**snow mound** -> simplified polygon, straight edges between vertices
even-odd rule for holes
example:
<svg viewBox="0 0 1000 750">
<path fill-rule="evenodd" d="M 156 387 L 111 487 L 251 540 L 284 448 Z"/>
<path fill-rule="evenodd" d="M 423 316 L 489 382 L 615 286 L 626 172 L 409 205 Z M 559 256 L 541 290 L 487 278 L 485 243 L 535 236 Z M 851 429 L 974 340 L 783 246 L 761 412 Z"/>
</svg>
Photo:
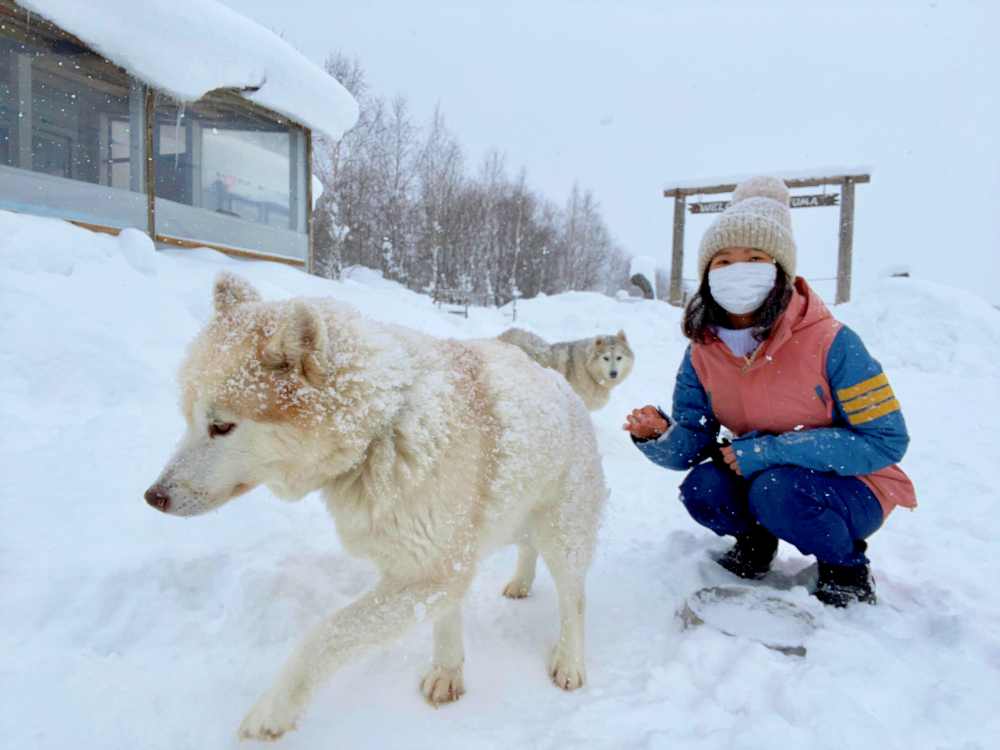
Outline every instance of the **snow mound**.
<svg viewBox="0 0 1000 750">
<path fill-rule="evenodd" d="M 362 266 L 350 266 L 343 269 L 340 280 L 349 281 L 370 287 L 391 291 L 403 294 L 409 291 L 406 287 L 398 282 L 385 279 L 383 273 L 379 270 L 369 268 Z"/>
<path fill-rule="evenodd" d="M 108 259 L 116 253 L 117 239 L 109 235 L 94 235 L 81 243 L 81 229 L 65 222 L 55 222 L 49 219 L 0 211 L 0 267 L 6 271 L 16 271 L 24 273 L 48 273 L 69 276 L 77 266 Z"/>
<path fill-rule="evenodd" d="M 1000 350 L 1000 311 L 972 293 L 931 282 L 910 278 L 889 278 L 880 280 L 857 301 L 835 308 L 836 316 L 863 334 L 866 345 L 889 369 L 901 367 L 927 372 L 987 375 L 997 373 L 997 354 Z"/>
<path fill-rule="evenodd" d="M 214 0 L 90 0 L 19 0 L 19 5 L 55 23 L 143 81 L 184 102 L 194 102 L 213 89 L 235 88 L 246 98 L 338 140 L 358 120 L 357 102 L 338 82 L 271 31 Z"/>
</svg>

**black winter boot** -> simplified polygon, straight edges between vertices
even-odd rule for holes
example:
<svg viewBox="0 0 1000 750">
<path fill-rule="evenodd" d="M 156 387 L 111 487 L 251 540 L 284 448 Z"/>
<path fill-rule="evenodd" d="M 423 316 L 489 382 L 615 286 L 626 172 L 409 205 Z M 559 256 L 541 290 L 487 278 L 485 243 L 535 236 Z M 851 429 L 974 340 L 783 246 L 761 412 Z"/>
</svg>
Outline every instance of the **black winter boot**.
<svg viewBox="0 0 1000 750">
<path fill-rule="evenodd" d="M 874 605 L 876 601 L 874 582 L 867 564 L 852 566 L 840 566 L 819 562 L 817 587 L 813 594 L 821 602 L 826 605 L 843 608 L 854 602 L 860 602 Z"/>
<path fill-rule="evenodd" d="M 762 526 L 756 525 L 749 533 L 737 535 L 735 545 L 716 561 L 719 565 L 740 578 L 753 580 L 760 579 L 768 573 L 777 550 L 779 540 Z"/>
</svg>

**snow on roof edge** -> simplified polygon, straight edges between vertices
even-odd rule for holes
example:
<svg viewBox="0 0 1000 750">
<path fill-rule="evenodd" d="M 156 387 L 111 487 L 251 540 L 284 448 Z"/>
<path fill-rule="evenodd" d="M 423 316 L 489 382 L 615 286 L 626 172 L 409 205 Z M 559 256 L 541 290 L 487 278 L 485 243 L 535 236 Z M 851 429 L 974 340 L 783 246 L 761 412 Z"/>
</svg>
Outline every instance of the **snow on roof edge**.
<svg viewBox="0 0 1000 750">
<path fill-rule="evenodd" d="M 132 0 L 23 0 L 15 0 L 27 12 L 39 15 L 85 42 L 89 47 L 147 84 L 183 102 L 195 102 L 214 89 L 237 89 L 245 99 L 337 140 L 356 123 L 359 112 L 356 100 L 338 81 L 273 32 L 215 0 L 144 0 L 140 13 Z"/>
<path fill-rule="evenodd" d="M 763 171 L 751 174 L 719 177 L 709 177 L 670 182 L 663 187 L 664 191 L 695 189 L 701 187 L 730 184 L 738 184 L 752 177 L 765 174 L 776 176 L 784 180 L 791 180 L 865 174 L 871 175 L 875 169 L 870 165 L 853 165 L 851 166 L 826 166 L 804 169 Z"/>
</svg>

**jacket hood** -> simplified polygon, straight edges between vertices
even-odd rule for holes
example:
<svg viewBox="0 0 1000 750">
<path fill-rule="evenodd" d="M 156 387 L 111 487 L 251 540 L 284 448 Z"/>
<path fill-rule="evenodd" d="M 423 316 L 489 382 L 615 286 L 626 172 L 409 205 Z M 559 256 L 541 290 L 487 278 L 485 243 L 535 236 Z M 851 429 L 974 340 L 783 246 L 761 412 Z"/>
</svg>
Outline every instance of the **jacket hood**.
<svg viewBox="0 0 1000 750">
<path fill-rule="evenodd" d="M 797 277 L 793 283 L 793 294 L 786 309 L 776 323 L 766 343 L 765 353 L 774 353 L 796 333 L 812 326 L 828 321 L 835 323 L 833 316 L 823 301 L 802 277 Z"/>
<path fill-rule="evenodd" d="M 778 324 L 779 329 L 786 318 L 794 332 L 816 323 L 833 317 L 825 303 L 803 278 L 797 276 L 793 284 L 793 297 Z"/>
</svg>

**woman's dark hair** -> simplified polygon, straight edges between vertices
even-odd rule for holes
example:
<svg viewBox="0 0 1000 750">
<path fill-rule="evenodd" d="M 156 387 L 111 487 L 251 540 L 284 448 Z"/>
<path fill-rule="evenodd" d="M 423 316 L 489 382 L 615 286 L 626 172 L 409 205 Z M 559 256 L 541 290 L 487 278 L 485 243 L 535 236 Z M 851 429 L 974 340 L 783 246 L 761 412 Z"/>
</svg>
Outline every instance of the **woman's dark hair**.
<svg viewBox="0 0 1000 750">
<path fill-rule="evenodd" d="M 717 326 L 729 327 L 729 315 L 711 296 L 707 268 L 697 293 L 688 301 L 682 323 L 682 331 L 687 338 L 696 343 L 707 343 L 714 333 L 713 328 Z M 792 283 L 779 266 L 775 285 L 762 304 L 753 314 L 752 326 L 754 338 L 759 342 L 765 341 L 770 335 L 774 325 L 787 306 L 793 293 Z"/>
</svg>

